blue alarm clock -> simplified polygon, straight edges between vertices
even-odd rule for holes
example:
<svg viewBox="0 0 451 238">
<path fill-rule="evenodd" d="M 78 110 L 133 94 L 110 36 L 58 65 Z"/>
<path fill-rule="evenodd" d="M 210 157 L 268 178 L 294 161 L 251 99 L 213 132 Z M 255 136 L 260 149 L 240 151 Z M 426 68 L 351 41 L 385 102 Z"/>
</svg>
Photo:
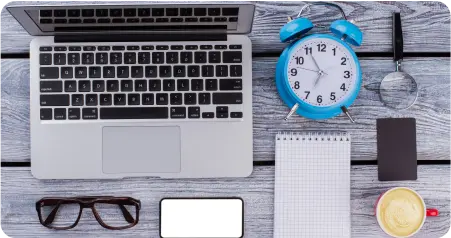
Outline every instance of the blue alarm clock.
<svg viewBox="0 0 451 238">
<path fill-rule="evenodd" d="M 349 45 L 361 46 L 363 35 L 357 26 L 347 20 L 345 13 L 338 5 L 327 3 L 312 3 L 301 9 L 297 18 L 288 22 L 280 31 L 280 41 L 285 42 L 292 41 L 281 54 L 276 67 L 276 85 L 281 98 L 291 109 L 285 119 L 286 120 L 295 112 L 304 117 L 311 119 L 327 119 L 345 113 L 353 123 L 354 122 L 347 108 L 354 102 L 360 90 L 362 79 L 360 65 L 356 54 Z M 311 5 L 325 5 L 334 7 L 340 10 L 344 19 L 334 21 L 330 26 L 331 34 L 314 34 L 300 38 L 314 27 L 309 19 L 301 17 L 302 11 Z"/>
</svg>

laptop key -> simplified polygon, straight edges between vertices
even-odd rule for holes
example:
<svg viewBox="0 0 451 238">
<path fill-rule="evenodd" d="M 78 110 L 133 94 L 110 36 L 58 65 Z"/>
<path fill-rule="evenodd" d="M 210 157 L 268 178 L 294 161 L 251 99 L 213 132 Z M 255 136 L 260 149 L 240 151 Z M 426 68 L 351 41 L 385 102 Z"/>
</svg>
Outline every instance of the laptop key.
<svg viewBox="0 0 451 238">
<path fill-rule="evenodd" d="M 213 47 L 212 45 L 202 45 L 201 44 L 200 49 L 206 50 L 210 50 L 214 48 Z"/>
<path fill-rule="evenodd" d="M 62 92 L 63 84 L 62 86 L 62 81 L 40 81 L 40 91 L 41 93 L 54 92 Z"/>
<path fill-rule="evenodd" d="M 213 77 L 214 75 L 214 67 L 211 65 L 203 65 L 202 68 L 202 77 Z"/>
<path fill-rule="evenodd" d="M 126 105 L 126 94 L 114 94 L 114 105 Z"/>
<path fill-rule="evenodd" d="M 238 16 L 239 10 L 239 8 L 222 8 L 222 15 L 225 16 Z"/>
<path fill-rule="evenodd" d="M 80 9 L 69 9 L 68 12 L 68 16 L 71 17 L 79 17 L 80 15 Z"/>
<path fill-rule="evenodd" d="M 170 64 L 174 64 L 178 63 L 178 52 L 167 52 L 166 55 L 166 63 Z"/>
<path fill-rule="evenodd" d="M 141 66 L 132 66 L 131 69 L 131 77 L 134 78 L 142 78 L 144 75 L 143 71 L 143 67 Z"/>
<path fill-rule="evenodd" d="M 168 50 L 169 48 L 169 46 L 165 45 L 157 45 L 156 48 L 158 50 Z"/>
<path fill-rule="evenodd" d="M 189 89 L 189 79 L 181 79 L 177 80 L 177 91 L 188 91 Z"/>
<path fill-rule="evenodd" d="M 140 105 L 140 94 L 128 94 L 128 105 Z"/>
<path fill-rule="evenodd" d="M 157 77 L 157 66 L 146 66 L 145 69 L 145 77 L 149 78 L 153 78 Z"/>
<path fill-rule="evenodd" d="M 159 77 L 171 77 L 172 75 L 171 66 L 160 66 L 159 69 Z"/>
<path fill-rule="evenodd" d="M 220 8 L 208 8 L 208 15 L 211 16 L 219 16 L 220 14 Z"/>
<path fill-rule="evenodd" d="M 202 105 L 206 105 L 211 104 L 211 97 L 210 93 L 199 93 L 199 104 Z"/>
<path fill-rule="evenodd" d="M 48 46 L 43 46 L 38 49 L 41 51 L 52 51 L 52 47 Z"/>
<path fill-rule="evenodd" d="M 214 118 L 214 112 L 203 112 L 202 114 L 202 118 Z"/>
<path fill-rule="evenodd" d="M 167 105 L 168 103 L 168 94 L 166 93 L 157 93 L 156 96 L 156 104 L 159 105 Z"/>
<path fill-rule="evenodd" d="M 135 91 L 147 91 L 147 80 L 135 80 Z"/>
<path fill-rule="evenodd" d="M 124 63 L 127 64 L 136 64 L 136 53 L 134 52 L 126 52 L 128 53 L 124 53 Z"/>
<path fill-rule="evenodd" d="M 231 118 L 242 118 L 243 117 L 243 113 L 241 112 L 231 112 L 230 115 Z"/>
<path fill-rule="evenodd" d="M 43 120 L 52 120 L 53 116 L 52 115 L 53 113 L 51 108 L 41 108 L 40 111 L 40 119 Z"/>
<path fill-rule="evenodd" d="M 242 79 L 220 79 L 220 90 L 226 91 L 229 90 L 242 90 Z"/>
<path fill-rule="evenodd" d="M 132 92 L 133 90 L 133 81 L 131 80 L 121 80 L 121 91 L 124 92 Z"/>
<path fill-rule="evenodd" d="M 179 12 L 178 13 L 178 8 L 166 8 L 166 16 L 178 16 Z"/>
<path fill-rule="evenodd" d="M 198 18 L 190 17 L 186 18 L 185 17 L 185 22 L 197 22 L 198 20 Z"/>
<path fill-rule="evenodd" d="M 242 52 L 240 51 L 224 51 L 223 54 L 223 62 L 226 63 L 241 63 L 242 61 Z"/>
<path fill-rule="evenodd" d="M 40 65 L 51 65 L 52 63 L 52 54 L 48 53 L 41 53 L 40 56 Z"/>
<path fill-rule="evenodd" d="M 174 77 L 185 77 L 186 75 L 185 70 L 185 66 L 174 66 L 173 71 L 174 69 Z"/>
<path fill-rule="evenodd" d="M 196 93 L 185 93 L 184 96 L 184 104 L 189 105 L 195 105 L 196 103 Z"/>
<path fill-rule="evenodd" d="M 188 118 L 194 119 L 199 118 L 200 118 L 200 107 L 188 107 Z"/>
<path fill-rule="evenodd" d="M 230 65 L 230 76 L 235 77 L 241 77 L 242 75 L 242 66 L 240 65 Z"/>
<path fill-rule="evenodd" d="M 127 23 L 139 23 L 139 18 L 128 18 L 127 21 Z"/>
<path fill-rule="evenodd" d="M 80 118 L 80 108 L 69 108 L 68 111 L 68 119 L 71 120 L 79 120 Z"/>
<path fill-rule="evenodd" d="M 83 19 L 83 23 L 96 23 L 96 19 L 92 19 L 88 18 L 89 19 Z"/>
<path fill-rule="evenodd" d="M 61 67 L 61 78 L 66 79 L 73 78 L 73 68 L 71 67 Z"/>
<path fill-rule="evenodd" d="M 64 86 L 65 92 L 76 92 L 77 88 L 77 82 L 74 80 L 66 80 L 68 81 L 64 81 Z"/>
<path fill-rule="evenodd" d="M 75 67 L 75 78 L 87 78 L 87 67 Z"/>
<path fill-rule="evenodd" d="M 228 66 L 226 65 L 216 65 L 216 77 L 227 77 L 228 75 Z"/>
<path fill-rule="evenodd" d="M 96 9 L 96 16 L 99 17 L 104 17 L 108 16 L 108 9 Z"/>
<path fill-rule="evenodd" d="M 139 52 L 138 55 L 138 63 L 141 64 L 150 64 L 150 52 Z"/>
<path fill-rule="evenodd" d="M 108 80 L 107 83 L 107 91 L 110 92 L 118 92 L 119 90 L 119 81 L 117 80 Z"/>
<path fill-rule="evenodd" d="M 52 17 L 52 10 L 40 10 L 39 13 L 40 13 L 40 17 Z"/>
<path fill-rule="evenodd" d="M 206 14 L 206 8 L 195 8 L 194 11 L 194 15 L 197 16 L 205 16 Z"/>
<path fill-rule="evenodd" d="M 123 18 L 113 18 L 112 21 L 112 23 L 125 23 L 125 19 Z"/>
<path fill-rule="evenodd" d="M 111 20 L 108 18 L 101 18 L 96 21 L 99 23 L 110 23 Z"/>
<path fill-rule="evenodd" d="M 64 108 L 55 108 L 54 111 L 54 119 L 57 120 L 65 120 L 66 118 L 66 109 Z"/>
<path fill-rule="evenodd" d="M 142 95 L 142 105 L 153 105 L 154 103 L 154 97 L 152 93 L 145 93 L 143 94 Z"/>
<path fill-rule="evenodd" d="M 98 48 L 98 51 L 109 51 L 110 50 L 110 46 L 98 46 L 97 50 Z"/>
<path fill-rule="evenodd" d="M 101 76 L 101 67 L 89 67 L 89 78 L 100 78 Z"/>
<path fill-rule="evenodd" d="M 242 104 L 243 102 L 242 93 L 213 93 L 213 104 Z"/>
<path fill-rule="evenodd" d="M 106 107 L 104 108 L 100 108 L 100 119 L 168 119 L 168 107 Z"/>
<path fill-rule="evenodd" d="M 94 64 L 94 53 L 82 53 L 82 64 Z"/>
<path fill-rule="evenodd" d="M 107 106 L 112 105 L 112 95 L 110 94 L 100 94 L 99 102 L 101 106 Z"/>
<path fill-rule="evenodd" d="M 66 54 L 64 53 L 58 53 L 54 54 L 54 64 L 57 65 L 65 65 L 66 63 Z"/>
<path fill-rule="evenodd" d="M 153 52 L 152 55 L 152 63 L 155 64 L 163 64 L 164 62 L 164 53 L 162 52 Z"/>
<path fill-rule="evenodd" d="M 72 94 L 72 106 L 83 106 L 84 104 L 84 95 L 80 94 Z"/>
<path fill-rule="evenodd" d="M 115 53 L 111 53 L 110 56 L 110 63 L 113 64 L 122 64 L 122 53 L 114 52 Z"/>
<path fill-rule="evenodd" d="M 200 77 L 199 66 L 195 65 L 192 65 L 188 66 L 188 77 L 199 77 L 199 75 Z"/>
<path fill-rule="evenodd" d="M 207 56 L 206 52 L 195 52 L 195 63 L 206 63 L 207 61 Z"/>
<path fill-rule="evenodd" d="M 152 16 L 164 16 L 164 8 L 153 8 L 152 11 Z"/>
<path fill-rule="evenodd" d="M 156 22 L 160 22 L 158 23 L 165 22 L 169 22 L 169 19 L 167 18 L 156 18 Z"/>
<path fill-rule="evenodd" d="M 171 118 L 174 119 L 181 119 L 186 118 L 186 108 L 184 107 L 171 107 L 170 112 L 171 110 Z"/>
<path fill-rule="evenodd" d="M 71 46 L 70 48 L 69 46 L 69 51 L 81 51 L 81 47 L 79 46 Z"/>
<path fill-rule="evenodd" d="M 149 91 L 161 91 L 161 80 L 149 80 Z"/>
<path fill-rule="evenodd" d="M 108 53 L 96 53 L 96 64 L 108 64 Z M 99 49 L 100 51 L 100 48 Z"/>
<path fill-rule="evenodd" d="M 180 8 L 180 16 L 192 16 L 193 10 L 192 8 Z"/>
<path fill-rule="evenodd" d="M 114 17 L 118 17 L 122 16 L 122 9 L 118 9 L 119 8 L 115 9 L 110 9 L 110 16 Z"/>
<path fill-rule="evenodd" d="M 228 107 L 226 106 L 219 106 L 217 107 L 216 108 L 216 117 L 219 118 L 228 118 Z"/>
<path fill-rule="evenodd" d="M 231 45 L 230 44 L 229 49 L 242 49 L 242 45 Z"/>
<path fill-rule="evenodd" d="M 138 16 L 143 17 L 150 16 L 150 8 L 142 8 L 138 9 Z"/>
<path fill-rule="evenodd" d="M 163 80 L 163 91 L 175 91 L 175 80 L 171 80 L 173 79 L 169 80 Z"/>
<path fill-rule="evenodd" d="M 115 78 L 115 67 L 113 66 L 107 66 L 103 67 L 103 78 Z"/>
<path fill-rule="evenodd" d="M 59 68 L 57 67 L 40 67 L 40 78 L 43 79 L 58 79 L 59 77 Z"/>
<path fill-rule="evenodd" d="M 218 88 L 218 84 L 217 79 L 207 79 L 206 82 L 206 90 L 209 91 L 216 91 Z"/>
<path fill-rule="evenodd" d="M 55 94 L 51 95 L 47 94 L 43 94 L 45 95 L 40 95 L 40 105 L 43 106 L 69 106 L 69 101 L 70 99 L 68 94 Z"/>
<path fill-rule="evenodd" d="M 192 52 L 181 52 L 180 56 L 181 60 L 181 63 L 188 64 L 188 63 L 192 63 L 193 61 L 193 56 Z"/>
<path fill-rule="evenodd" d="M 61 46 L 56 46 L 55 48 L 54 46 L 54 51 L 67 51 L 67 47 Z"/>
<path fill-rule="evenodd" d="M 203 80 L 201 79 L 192 79 L 191 82 L 191 90 L 194 91 L 203 91 Z"/>
<path fill-rule="evenodd" d="M 198 20 L 201 22 L 211 22 L 214 20 L 210 17 L 203 17 Z"/>
<path fill-rule="evenodd" d="M 78 80 L 78 91 L 81 92 L 90 92 L 91 90 L 91 81 L 84 80 L 80 80 L 79 82 Z"/>
<path fill-rule="evenodd" d="M 94 80 L 93 83 L 93 91 L 96 92 L 104 92 L 105 90 L 105 81 L 101 80 Z"/>
<path fill-rule="evenodd" d="M 82 12 L 82 16 L 85 17 L 94 17 L 94 9 L 83 9 Z"/>
<path fill-rule="evenodd" d="M 136 8 L 127 8 L 125 9 L 124 10 L 124 16 L 128 17 L 132 17 L 136 16 Z"/>
<path fill-rule="evenodd" d="M 98 102 L 97 94 L 86 94 L 86 105 L 89 106 L 97 106 Z"/>
<path fill-rule="evenodd" d="M 208 55 L 209 59 L 209 63 L 221 63 L 221 52 L 217 51 L 210 51 Z"/>
<path fill-rule="evenodd" d="M 120 66 L 118 67 L 117 68 L 117 77 L 120 78 L 129 78 L 129 67 L 127 66 Z"/>
<path fill-rule="evenodd" d="M 80 64 L 80 54 L 78 53 L 69 53 L 68 56 L 68 64 L 71 65 L 76 65 Z"/>
<path fill-rule="evenodd" d="M 182 97 L 182 93 L 171 93 L 170 96 L 170 104 L 173 105 L 182 105 L 183 101 Z"/>
<path fill-rule="evenodd" d="M 98 112 L 97 108 L 83 108 L 82 111 L 82 115 L 83 119 L 88 120 L 93 120 L 98 119 Z"/>
</svg>

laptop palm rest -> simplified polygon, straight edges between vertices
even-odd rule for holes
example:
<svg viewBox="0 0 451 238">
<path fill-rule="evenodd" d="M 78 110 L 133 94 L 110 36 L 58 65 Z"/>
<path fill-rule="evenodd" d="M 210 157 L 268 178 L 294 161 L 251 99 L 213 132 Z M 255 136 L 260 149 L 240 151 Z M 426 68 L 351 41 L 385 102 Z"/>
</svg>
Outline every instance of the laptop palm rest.
<svg viewBox="0 0 451 238">
<path fill-rule="evenodd" d="M 102 144 L 102 161 L 103 173 L 111 174 L 122 173 L 176 173 L 181 171 L 181 158 L 180 145 L 181 135 L 179 127 L 103 127 Z"/>
</svg>

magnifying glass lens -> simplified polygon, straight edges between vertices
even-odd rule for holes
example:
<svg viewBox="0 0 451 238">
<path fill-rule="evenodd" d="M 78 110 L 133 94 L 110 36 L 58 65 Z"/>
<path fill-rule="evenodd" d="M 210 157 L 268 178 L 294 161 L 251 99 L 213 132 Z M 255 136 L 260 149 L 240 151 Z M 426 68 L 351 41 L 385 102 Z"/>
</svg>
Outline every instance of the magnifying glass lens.
<svg viewBox="0 0 451 238">
<path fill-rule="evenodd" d="M 402 72 L 393 72 L 386 76 L 382 81 L 380 85 L 380 94 L 381 100 L 385 105 L 394 109 L 402 110 L 408 108 L 414 104 L 418 96 L 418 90 L 417 85 L 413 77 L 406 73 Z"/>
</svg>

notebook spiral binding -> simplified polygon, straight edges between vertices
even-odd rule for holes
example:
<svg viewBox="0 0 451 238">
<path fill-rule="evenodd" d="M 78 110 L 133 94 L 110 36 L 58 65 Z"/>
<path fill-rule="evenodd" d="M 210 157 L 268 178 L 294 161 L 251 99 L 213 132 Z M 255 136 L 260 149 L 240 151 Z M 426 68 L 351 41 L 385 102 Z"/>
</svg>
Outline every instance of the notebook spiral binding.
<svg viewBox="0 0 451 238">
<path fill-rule="evenodd" d="M 290 140 L 303 141 L 350 141 L 350 138 L 349 133 L 345 132 L 340 132 L 336 131 L 336 132 L 331 131 L 321 132 L 310 131 L 306 132 L 278 132 L 276 136 L 276 140 L 279 141 L 283 140 L 284 141 Z"/>
</svg>

